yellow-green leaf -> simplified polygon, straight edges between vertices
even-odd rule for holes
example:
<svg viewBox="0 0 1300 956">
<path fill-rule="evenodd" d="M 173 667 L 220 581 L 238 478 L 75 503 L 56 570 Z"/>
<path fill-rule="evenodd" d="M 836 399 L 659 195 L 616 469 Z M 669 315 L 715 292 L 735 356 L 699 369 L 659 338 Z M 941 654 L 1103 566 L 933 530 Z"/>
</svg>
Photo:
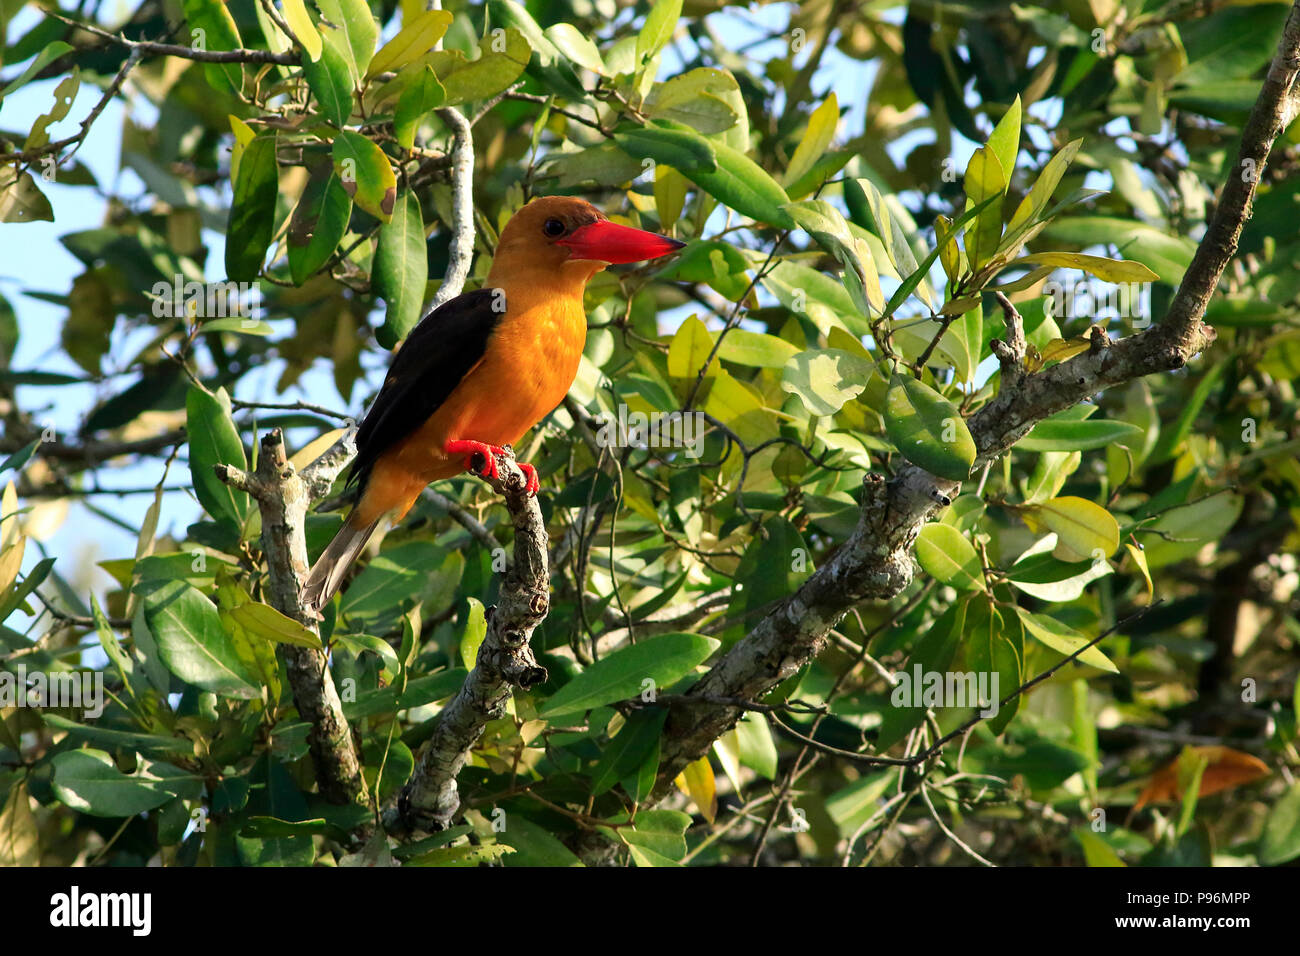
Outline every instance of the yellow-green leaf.
<svg viewBox="0 0 1300 956">
<path fill-rule="evenodd" d="M 688 795 L 709 824 L 713 822 L 717 808 L 715 775 L 706 755 L 688 765 L 676 778 L 676 785 Z"/>
<path fill-rule="evenodd" d="M 382 73 L 396 71 L 432 50 L 446 32 L 453 18 L 449 12 L 441 10 L 424 11 L 406 25 L 372 57 L 364 78 L 369 79 Z"/>
<path fill-rule="evenodd" d="M 967 199 L 967 208 L 972 208 L 993 197 L 1000 197 L 1006 190 L 1007 178 L 995 154 L 987 147 L 982 147 L 973 154 L 968 166 L 965 179 L 965 188 Z M 976 270 L 992 257 L 1001 236 L 1001 202 L 994 199 L 965 231 L 965 248 L 972 267 Z"/>
<path fill-rule="evenodd" d="M 285 20 L 312 62 L 321 56 L 323 41 L 307 10 L 304 0 L 282 0 L 283 11 Z"/>
<path fill-rule="evenodd" d="M 1068 252 L 1044 252 L 1030 254 L 1015 260 L 1017 264 L 1023 263 L 1082 270 L 1106 282 L 1151 282 L 1159 279 L 1158 275 L 1144 264 L 1131 260 L 1120 260 Z"/>
<path fill-rule="evenodd" d="M 1017 606 L 1016 610 L 1028 633 L 1045 646 L 1067 657 L 1075 653 L 1081 647 L 1088 643 L 1090 639 L 1050 616 L 1031 613 Z M 1092 646 L 1079 655 L 1077 661 L 1111 673 L 1118 673 L 1118 669 L 1097 646 Z"/>
<path fill-rule="evenodd" d="M 248 601 L 225 612 L 248 633 L 270 641 L 317 649 L 322 646 L 319 637 L 309 629 L 268 604 L 252 601 Z"/>
<path fill-rule="evenodd" d="M 807 128 L 789 163 L 783 182 L 788 187 L 792 185 L 811 169 L 832 143 L 839 121 L 839 108 L 836 94 L 832 91 L 826 100 L 811 114 Z"/>
<path fill-rule="evenodd" d="M 1024 508 L 1020 514 L 1037 534 L 1044 528 L 1058 534 L 1058 542 L 1055 554 L 1064 561 L 1081 561 L 1105 559 L 1119 548 L 1119 529 L 1117 521 L 1107 510 L 1088 500 L 1073 496 L 1064 496 L 1051 499 L 1041 504 Z"/>
<path fill-rule="evenodd" d="M 1130 542 L 1126 542 L 1125 546 L 1127 550 L 1144 579 L 1149 599 L 1154 597 L 1154 589 L 1145 554 L 1142 548 Z"/>
</svg>

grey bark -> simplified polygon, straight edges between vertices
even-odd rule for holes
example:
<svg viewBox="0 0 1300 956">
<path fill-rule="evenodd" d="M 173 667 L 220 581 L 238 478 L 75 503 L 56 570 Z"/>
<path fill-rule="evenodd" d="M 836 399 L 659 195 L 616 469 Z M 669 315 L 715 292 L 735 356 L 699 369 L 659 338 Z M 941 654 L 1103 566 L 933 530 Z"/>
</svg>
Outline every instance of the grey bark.
<svg viewBox="0 0 1300 956">
<path fill-rule="evenodd" d="M 335 478 L 355 453 L 351 431 L 300 473 L 287 461 L 282 434 L 277 428 L 263 437 L 256 472 L 250 473 L 222 464 L 214 466 L 217 476 L 224 482 L 249 494 L 258 502 L 262 520 L 262 549 L 268 565 L 267 598 L 277 610 L 318 634 L 318 624 L 313 613 L 300 602 L 301 588 L 309 570 L 304 532 L 305 515 L 310 505 L 328 493 Z M 362 776 L 360 756 L 329 668 L 325 650 L 282 644 L 278 647 L 284 661 L 295 704 L 301 717 L 310 724 L 309 747 L 320 793 L 333 804 L 368 803 L 367 789 Z"/>
<path fill-rule="evenodd" d="M 547 670 L 538 664 L 529 643 L 534 630 L 544 620 L 549 609 L 549 574 L 546 530 L 536 498 L 526 493 L 526 478 L 510 456 L 497 456 L 499 477 L 488 482 L 503 496 L 515 533 L 513 562 L 503 579 L 497 606 L 488 609 L 486 632 L 474 666 L 457 695 L 439 715 L 435 731 L 422 752 L 414 773 L 399 797 L 396 807 L 385 813 L 384 826 L 394 836 L 419 831 L 433 832 L 447 828 L 460 806 L 456 778 L 487 723 L 503 716 L 514 688 L 528 689 L 546 680 Z"/>
</svg>

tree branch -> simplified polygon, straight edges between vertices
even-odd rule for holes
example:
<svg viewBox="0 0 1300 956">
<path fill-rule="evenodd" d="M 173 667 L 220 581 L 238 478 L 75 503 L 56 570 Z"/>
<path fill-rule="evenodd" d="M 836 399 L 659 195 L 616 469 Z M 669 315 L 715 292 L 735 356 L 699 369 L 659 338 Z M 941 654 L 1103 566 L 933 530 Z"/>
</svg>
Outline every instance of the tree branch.
<svg viewBox="0 0 1300 956">
<path fill-rule="evenodd" d="M 435 832 L 446 828 L 459 808 L 456 778 L 488 722 L 503 717 L 514 686 L 525 690 L 547 680 L 547 670 L 538 664 L 529 643 L 534 630 L 544 621 L 549 609 L 548 536 L 537 499 L 526 494 L 526 478 L 510 454 L 497 456 L 499 477 L 488 481 L 504 499 L 515 530 L 514 563 L 503 579 L 497 606 L 488 609 L 486 633 L 477 655 L 477 661 L 457 695 L 439 715 L 437 726 L 423 751 L 413 775 L 399 797 L 396 806 L 385 813 L 384 824 L 390 834 L 407 835 L 416 831 Z"/>
<path fill-rule="evenodd" d="M 1179 369 L 1215 339 L 1214 330 L 1202 323 L 1204 312 L 1232 255 L 1249 212 L 1259 176 L 1293 102 L 1292 89 L 1300 69 L 1300 1 L 1291 9 L 1275 58 L 1243 134 L 1237 169 L 1241 174 L 1229 178 L 1206 233 L 1161 324 L 1116 343 L 1095 334 L 1090 350 L 1033 375 L 1023 370 L 1023 331 L 1011 302 L 1001 299 L 1008 328 L 1007 340 L 993 346 L 1004 373 L 998 395 L 966 422 L 978 449 L 972 474 L 1008 450 L 1038 422 L 1099 391 L 1151 373 Z M 921 528 L 935 510 L 950 503 L 961 483 L 939 478 L 906 461 L 888 483 L 879 474 L 866 475 L 858 525 L 843 547 L 717 662 L 688 692 L 689 696 L 758 700 L 820 652 L 832 627 L 852 605 L 866 599 L 887 599 L 901 592 L 913 578 L 911 550 Z M 652 801 L 664 799 L 680 770 L 699 757 L 742 716 L 740 707 L 720 705 L 673 708 L 665 728 L 660 769 Z"/>
<path fill-rule="evenodd" d="M 311 503 L 324 495 L 343 466 L 356 454 L 351 431 L 299 474 L 287 459 L 281 431 L 276 428 L 263 437 L 256 473 L 248 473 L 221 463 L 213 467 L 219 479 L 232 487 L 245 491 L 258 502 L 262 519 L 262 549 L 268 564 L 268 599 L 277 610 L 319 634 L 315 616 L 301 602 L 301 588 L 309 570 L 304 532 L 305 515 Z M 333 804 L 368 803 L 367 789 L 361 774 L 361 760 L 323 649 L 280 644 L 297 710 L 311 726 L 309 745 L 320 793 Z"/>
<path fill-rule="evenodd" d="M 473 254 L 475 233 L 474 228 L 473 193 L 474 150 L 472 129 L 463 114 L 453 107 L 437 109 L 437 115 L 453 130 L 453 144 L 450 156 L 450 170 L 452 190 L 452 231 L 447 272 L 432 301 L 430 309 L 436 309 L 461 293 L 468 276 Z"/>
</svg>

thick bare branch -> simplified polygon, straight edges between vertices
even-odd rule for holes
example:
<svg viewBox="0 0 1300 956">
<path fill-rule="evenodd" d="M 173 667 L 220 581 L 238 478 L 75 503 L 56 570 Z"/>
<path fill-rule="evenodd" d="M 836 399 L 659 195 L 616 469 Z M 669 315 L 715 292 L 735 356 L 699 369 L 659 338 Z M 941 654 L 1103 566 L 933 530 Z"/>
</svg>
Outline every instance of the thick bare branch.
<svg viewBox="0 0 1300 956">
<path fill-rule="evenodd" d="M 487 628 L 475 665 L 457 695 L 439 715 L 437 725 L 395 807 L 385 814 L 385 828 L 393 834 L 446 829 L 459 807 L 456 778 L 487 723 L 503 716 L 514 687 L 527 689 L 546 680 L 547 670 L 538 664 L 529 643 L 534 630 L 543 622 L 549 609 L 549 575 L 546 531 L 538 501 L 526 493 L 526 478 L 510 455 L 497 456 L 499 476 L 489 482 L 504 498 L 515 532 L 513 565 L 503 579 L 497 605 L 488 610 Z"/>
</svg>

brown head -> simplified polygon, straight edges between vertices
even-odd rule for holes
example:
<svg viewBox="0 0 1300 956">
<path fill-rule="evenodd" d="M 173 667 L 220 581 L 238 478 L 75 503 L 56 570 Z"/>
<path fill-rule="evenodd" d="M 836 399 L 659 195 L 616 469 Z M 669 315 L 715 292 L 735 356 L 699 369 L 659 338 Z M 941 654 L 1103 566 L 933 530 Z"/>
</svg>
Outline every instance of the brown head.
<svg viewBox="0 0 1300 956">
<path fill-rule="evenodd" d="M 610 222 L 596 207 L 582 199 L 562 196 L 550 196 L 533 199 L 513 215 L 502 231 L 488 281 L 535 271 L 549 279 L 583 283 L 607 265 L 654 259 L 681 248 L 684 243 L 674 239 Z"/>
</svg>

